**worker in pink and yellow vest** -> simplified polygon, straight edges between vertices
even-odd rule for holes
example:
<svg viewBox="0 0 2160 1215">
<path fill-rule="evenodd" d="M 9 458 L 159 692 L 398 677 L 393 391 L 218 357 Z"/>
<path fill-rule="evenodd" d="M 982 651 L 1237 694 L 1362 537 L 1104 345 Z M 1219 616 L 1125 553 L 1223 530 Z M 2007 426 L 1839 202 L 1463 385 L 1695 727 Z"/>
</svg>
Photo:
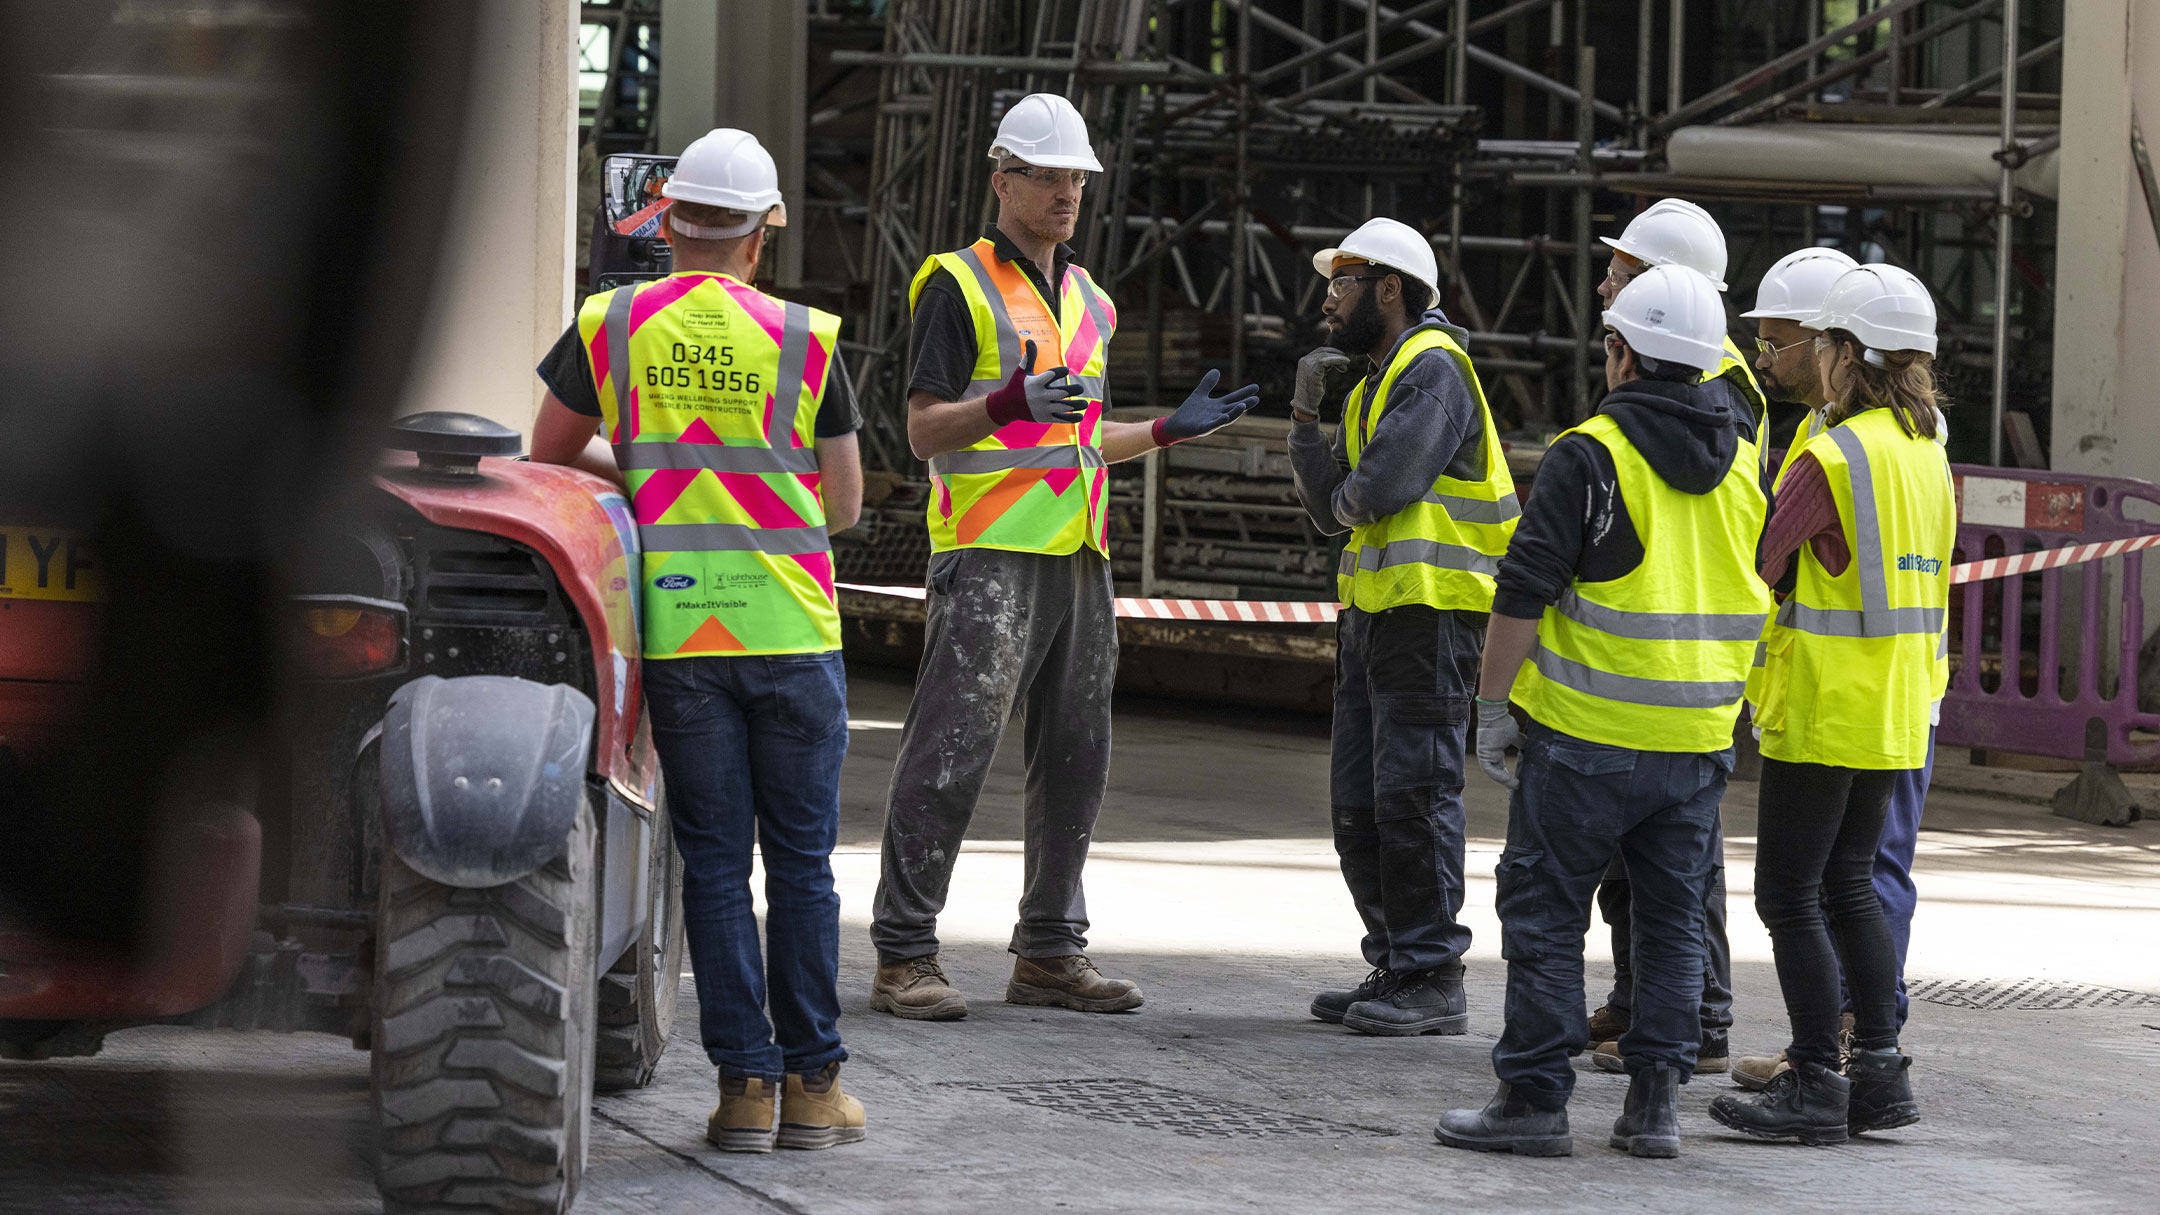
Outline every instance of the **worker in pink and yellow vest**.
<svg viewBox="0 0 2160 1215">
<path fill-rule="evenodd" d="M 550 391 L 534 424 L 533 460 L 580 465 L 597 427 L 607 440 L 634 509 L 641 552 L 643 686 L 676 845 L 684 858 L 683 915 L 700 1004 L 702 1041 L 721 1078 L 707 1138 L 725 1151 L 827 1147 L 864 1138 L 863 1108 L 836 1083 L 846 1052 L 837 1029 L 838 903 L 829 858 L 837 840 L 839 775 L 847 744 L 845 683 L 829 534 L 854 524 L 860 510 L 859 411 L 836 353 L 839 318 L 768 295 L 751 285 L 771 231 L 787 222 L 773 159 L 749 132 L 719 128 L 689 145 L 664 188 L 673 273 L 591 296 L 539 370 Z M 767 914 L 763 957 L 749 886 L 754 841 L 765 867 Z"/>
<path fill-rule="evenodd" d="M 1107 783 L 1117 646 L 1107 534 L 1106 466 L 1227 425 L 1258 402 L 1256 385 L 1217 397 L 1213 370 L 1173 414 L 1144 423 L 1106 420 L 1105 353 L 1117 326 L 1117 309 L 1068 249 L 1088 175 L 1100 171 L 1081 115 L 1061 96 L 1033 93 L 1006 110 L 990 149 L 999 219 L 975 244 L 927 259 L 911 286 L 912 336 L 907 435 L 930 473 L 928 603 L 924 655 L 892 782 L 871 933 L 879 955 L 871 1007 L 913 1020 L 964 1018 L 968 1004 L 942 972 L 936 928 L 958 853 L 1005 724 L 1016 709 L 1024 718 L 1027 777 L 1024 823 L 1026 884 L 1009 949 L 1016 955 L 1007 1001 L 1110 1013 L 1142 1004 L 1136 984 L 1102 975 L 1085 955 L 1087 918 L 1080 877 Z"/>
</svg>

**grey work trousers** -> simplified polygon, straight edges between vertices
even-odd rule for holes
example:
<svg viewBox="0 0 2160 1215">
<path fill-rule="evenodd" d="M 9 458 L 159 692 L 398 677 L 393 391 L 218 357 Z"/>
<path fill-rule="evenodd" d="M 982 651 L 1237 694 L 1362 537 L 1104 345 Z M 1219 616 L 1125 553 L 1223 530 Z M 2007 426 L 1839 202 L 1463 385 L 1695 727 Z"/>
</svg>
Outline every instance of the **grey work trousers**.
<svg viewBox="0 0 2160 1215">
<path fill-rule="evenodd" d="M 871 934 L 883 962 L 937 953 L 936 918 L 946 902 L 953 868 L 1004 727 L 1014 712 L 1022 714 L 1026 777 L 1024 800 L 1024 888 L 1009 951 L 1035 959 L 1084 952 L 1088 925 L 1081 875 L 1106 789 L 1111 748 L 1111 706 L 1118 647 L 1109 563 L 1090 548 L 1062 557 L 969 547 L 932 556 L 924 650 L 891 785 Z"/>
</svg>

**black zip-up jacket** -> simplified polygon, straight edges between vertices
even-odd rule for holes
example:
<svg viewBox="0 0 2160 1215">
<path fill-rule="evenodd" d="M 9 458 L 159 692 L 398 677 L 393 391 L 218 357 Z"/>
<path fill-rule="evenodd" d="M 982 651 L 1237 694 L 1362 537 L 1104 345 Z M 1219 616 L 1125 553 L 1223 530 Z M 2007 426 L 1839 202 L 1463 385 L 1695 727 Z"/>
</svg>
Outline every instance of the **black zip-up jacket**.
<svg viewBox="0 0 2160 1215">
<path fill-rule="evenodd" d="M 1499 567 L 1494 612 L 1511 617 L 1536 619 L 1575 582 L 1607 582 L 1638 568 L 1645 554 L 1618 483 L 1615 465 L 1605 446 L 1588 436 L 1569 434 L 1552 444 L 1541 463 L 1510 546 Z M 1681 492 L 1700 495 L 1714 491 L 1730 469 L 1742 432 L 1729 401 L 1737 395 L 1720 382 L 1704 385 L 1637 379 L 1612 390 L 1600 405 L 1661 478 Z"/>
</svg>

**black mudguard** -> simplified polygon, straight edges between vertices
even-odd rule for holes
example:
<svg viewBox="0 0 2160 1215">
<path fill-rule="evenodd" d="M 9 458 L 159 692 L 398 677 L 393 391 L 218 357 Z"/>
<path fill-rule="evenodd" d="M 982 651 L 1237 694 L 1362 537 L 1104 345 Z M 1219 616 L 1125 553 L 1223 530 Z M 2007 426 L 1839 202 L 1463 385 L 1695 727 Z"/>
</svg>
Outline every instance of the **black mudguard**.
<svg viewBox="0 0 2160 1215">
<path fill-rule="evenodd" d="M 396 690 L 384 719 L 380 766 L 387 844 L 411 868 L 431 880 L 456 887 L 485 888 L 517 880 L 559 855 L 574 825 L 585 790 L 595 711 L 591 700 L 573 688 L 499 676 L 471 676 L 449 679 L 425 675 Z"/>
</svg>

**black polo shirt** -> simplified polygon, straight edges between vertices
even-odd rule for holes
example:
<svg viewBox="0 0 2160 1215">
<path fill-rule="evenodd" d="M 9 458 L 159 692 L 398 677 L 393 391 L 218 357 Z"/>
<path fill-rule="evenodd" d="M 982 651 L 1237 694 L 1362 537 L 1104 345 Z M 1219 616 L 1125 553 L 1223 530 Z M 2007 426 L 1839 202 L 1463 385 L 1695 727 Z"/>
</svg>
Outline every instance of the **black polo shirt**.
<svg viewBox="0 0 2160 1215">
<path fill-rule="evenodd" d="M 974 324 L 966 300 L 950 272 L 940 267 L 925 281 L 917 297 L 911 319 L 909 392 L 924 391 L 944 401 L 957 401 L 967 397 L 978 355 Z M 1060 242 L 1053 255 L 1053 280 L 1046 282 L 1036 264 L 1023 256 L 1015 243 L 993 224 L 985 229 L 984 236 L 992 242 L 994 255 L 1002 262 L 1016 263 L 1056 315 L 1061 306 L 1060 290 L 1067 267 L 1074 264 L 1070 245 Z M 1037 370 L 1055 366 L 1056 352 L 1037 350 Z M 1106 387 L 1104 407 L 1110 406 Z"/>
</svg>

